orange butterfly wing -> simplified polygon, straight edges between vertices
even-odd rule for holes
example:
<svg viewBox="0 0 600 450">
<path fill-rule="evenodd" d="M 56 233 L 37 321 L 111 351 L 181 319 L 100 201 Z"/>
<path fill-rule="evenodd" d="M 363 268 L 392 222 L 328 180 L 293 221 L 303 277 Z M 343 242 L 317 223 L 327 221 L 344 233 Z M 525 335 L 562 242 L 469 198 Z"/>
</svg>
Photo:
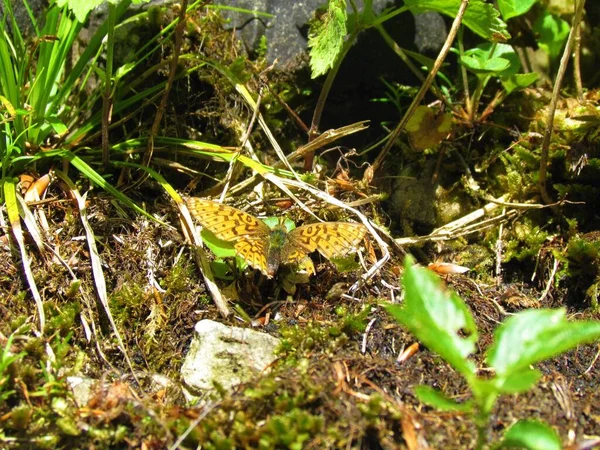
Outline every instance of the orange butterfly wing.
<svg viewBox="0 0 600 450">
<path fill-rule="evenodd" d="M 282 257 L 282 262 L 288 264 L 298 262 L 310 253 L 316 250 L 328 259 L 343 256 L 355 250 L 363 239 L 366 233 L 366 229 L 362 224 L 341 222 L 324 222 L 314 224 L 304 225 L 293 230 L 288 235 L 288 244 L 286 247 L 286 252 Z"/>
<path fill-rule="evenodd" d="M 203 226 L 210 231 L 219 239 L 232 243 L 238 255 L 242 258 L 251 266 L 267 274 L 267 256 L 270 228 L 262 221 L 238 209 L 212 201 L 192 197 L 187 200 L 187 204 L 194 218 Z"/>
</svg>

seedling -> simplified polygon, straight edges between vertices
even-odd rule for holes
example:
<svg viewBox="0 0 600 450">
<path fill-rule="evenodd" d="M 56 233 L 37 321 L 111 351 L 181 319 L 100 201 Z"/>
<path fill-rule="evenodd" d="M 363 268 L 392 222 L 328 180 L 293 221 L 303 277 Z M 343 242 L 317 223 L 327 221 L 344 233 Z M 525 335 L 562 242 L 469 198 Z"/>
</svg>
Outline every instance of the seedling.
<svg viewBox="0 0 600 450">
<path fill-rule="evenodd" d="M 404 305 L 389 304 L 385 306 L 388 312 L 428 348 L 439 355 L 464 377 L 471 391 L 472 398 L 464 403 L 459 403 L 440 392 L 427 386 L 417 386 L 415 393 L 420 401 L 443 411 L 460 411 L 472 416 L 478 429 L 477 450 L 487 444 L 487 431 L 491 413 L 499 395 L 522 393 L 532 388 L 541 376 L 541 372 L 531 366 L 537 363 L 556 356 L 583 343 L 590 343 L 600 338 L 600 321 L 571 322 L 565 319 L 565 309 L 532 309 L 523 311 L 510 317 L 495 330 L 493 343 L 487 350 L 486 363 L 495 375 L 484 378 L 478 376 L 476 365 L 470 357 L 474 353 L 478 335 L 475 323 L 468 307 L 456 293 L 443 287 L 438 276 L 428 269 L 416 267 L 410 257 L 406 260 L 403 281 L 405 296 Z M 542 422 L 520 420 L 509 428 L 496 448 L 517 447 L 532 449 L 562 449 L 560 439 L 550 427 Z"/>
</svg>

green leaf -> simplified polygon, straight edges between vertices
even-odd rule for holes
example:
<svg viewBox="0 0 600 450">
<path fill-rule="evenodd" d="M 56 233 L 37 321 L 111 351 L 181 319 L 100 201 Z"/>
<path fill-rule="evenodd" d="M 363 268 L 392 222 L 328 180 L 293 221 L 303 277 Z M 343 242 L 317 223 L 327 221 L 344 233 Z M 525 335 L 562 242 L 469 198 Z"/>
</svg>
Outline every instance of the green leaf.
<svg viewBox="0 0 600 450">
<path fill-rule="evenodd" d="M 405 291 L 404 305 L 388 304 L 384 306 L 389 313 L 412 333 L 426 346 L 431 350 L 437 353 L 470 381 L 475 376 L 475 364 L 467 358 L 474 352 L 477 339 L 477 331 L 475 323 L 466 304 L 453 292 L 445 288 L 438 277 L 432 271 L 414 265 L 412 258 L 407 257 L 405 263 L 405 271 L 403 277 L 403 284 Z"/>
<path fill-rule="evenodd" d="M 227 263 L 221 259 L 215 259 L 217 260 L 211 261 L 210 266 L 213 272 L 214 277 L 221 280 L 230 281 L 234 279 L 231 269 L 232 269 L 231 265 Z"/>
<path fill-rule="evenodd" d="M 543 423 L 531 420 L 523 420 L 517 422 L 507 430 L 504 438 L 496 448 L 524 448 L 532 450 L 560 450 L 562 447 L 561 442 L 554 430 L 547 425 Z"/>
<path fill-rule="evenodd" d="M 535 4 L 537 0 L 498 0 L 497 3 L 499 9 L 504 19 L 505 20 L 525 14 Z"/>
<path fill-rule="evenodd" d="M 56 0 L 57 5 L 62 8 L 64 5 L 68 5 L 68 8 L 72 11 L 76 18 L 78 22 L 82 23 L 86 20 L 88 13 L 104 2 L 102 0 Z"/>
<path fill-rule="evenodd" d="M 491 379 L 496 382 L 496 386 L 499 391 L 512 394 L 525 392 L 535 385 L 541 376 L 542 375 L 540 371 L 533 369 L 524 369 L 509 375 L 509 376 L 505 378 Z"/>
<path fill-rule="evenodd" d="M 215 236 L 212 232 L 205 228 L 203 228 L 201 232 L 201 236 L 203 241 L 206 245 L 218 258 L 236 257 L 236 251 L 233 244 L 230 242 L 219 239 Z"/>
<path fill-rule="evenodd" d="M 527 73 L 523 74 L 517 74 L 507 77 L 502 77 L 501 80 L 502 84 L 507 92 L 509 94 L 516 90 L 519 90 L 529 86 L 537 81 L 539 77 L 538 73 Z"/>
<path fill-rule="evenodd" d="M 545 309 L 523 311 L 507 319 L 495 332 L 495 339 L 487 357 L 487 363 L 495 369 L 497 376 L 507 378 L 526 369 L 531 365 L 554 356 L 575 347 L 580 344 L 592 342 L 600 338 L 600 321 L 570 322 L 565 319 L 565 309 L 552 310 Z"/>
<path fill-rule="evenodd" d="M 333 257 L 329 259 L 331 263 L 335 266 L 337 271 L 341 273 L 355 271 L 361 267 L 359 263 L 356 259 L 355 254 L 351 254 L 343 257 Z"/>
<path fill-rule="evenodd" d="M 507 77 L 519 73 L 521 70 L 521 64 L 517 53 L 511 45 L 500 43 L 484 43 L 477 46 L 479 48 L 489 52 L 490 56 L 494 58 L 501 58 L 509 62 L 508 68 L 499 73 L 498 76 Z"/>
<path fill-rule="evenodd" d="M 346 22 L 347 22 L 346 5 L 344 0 L 330 0 L 327 11 L 317 18 L 311 21 L 308 45 L 310 48 L 310 64 L 312 72 L 311 77 L 315 78 L 326 73 L 334 65 L 343 46 L 345 37 L 347 33 Z"/>
<path fill-rule="evenodd" d="M 500 72 L 508 68 L 510 64 L 508 60 L 501 58 L 493 58 L 485 60 L 482 60 L 473 55 L 466 55 L 461 58 L 460 62 L 467 68 L 475 73 L 482 74 L 495 73 Z"/>
<path fill-rule="evenodd" d="M 65 135 L 68 131 L 68 127 L 59 119 L 55 116 L 51 116 L 46 118 L 47 121 L 51 126 L 54 131 L 57 135 L 61 136 Z"/>
<path fill-rule="evenodd" d="M 533 26 L 533 31 L 540 36 L 537 41 L 540 48 L 547 52 L 551 60 L 556 60 L 560 55 L 564 44 L 569 33 L 570 28 L 568 23 L 560 18 L 553 15 L 546 11 L 541 15 L 539 16 Z"/>
<path fill-rule="evenodd" d="M 115 80 L 118 81 L 122 78 L 128 74 L 135 68 L 135 64 L 133 63 L 126 63 L 118 68 L 115 73 L 114 76 Z"/>
<path fill-rule="evenodd" d="M 485 43 L 467 51 L 461 59 L 461 63 L 474 73 L 481 74 L 493 74 L 499 76 L 509 76 L 518 72 L 521 68 L 518 56 L 511 46 L 504 44 L 497 44 Z"/>
<path fill-rule="evenodd" d="M 490 4 L 485 3 L 481 0 L 471 0 L 463 18 L 462 23 L 478 35 L 487 40 L 498 42 L 506 41 L 510 38 L 510 34 L 506 30 L 506 23 L 499 19 L 499 12 Z M 436 11 L 454 18 L 462 1 L 460 0 L 405 0 L 405 5 L 414 12 Z"/>
<path fill-rule="evenodd" d="M 268 217 L 261 219 L 268 226 L 272 229 L 278 226 L 280 222 L 280 218 L 276 217 L 272 216 L 274 217 Z M 291 220 L 287 218 L 285 218 L 283 224 L 288 232 L 289 232 L 296 228 L 296 227 L 295 223 Z"/>
<path fill-rule="evenodd" d="M 473 412 L 473 406 L 472 402 L 458 403 L 441 392 L 428 386 L 421 385 L 415 388 L 415 394 L 419 400 L 419 401 L 435 408 L 440 411 L 448 411 L 469 413 Z"/>
</svg>

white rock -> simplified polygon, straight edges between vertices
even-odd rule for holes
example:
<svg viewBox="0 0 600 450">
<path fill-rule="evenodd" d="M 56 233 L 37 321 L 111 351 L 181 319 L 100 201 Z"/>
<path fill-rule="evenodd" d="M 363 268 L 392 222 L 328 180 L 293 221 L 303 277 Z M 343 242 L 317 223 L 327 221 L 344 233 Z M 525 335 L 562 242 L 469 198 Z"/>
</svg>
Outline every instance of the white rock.
<svg viewBox="0 0 600 450">
<path fill-rule="evenodd" d="M 75 402 L 78 407 L 83 407 L 87 405 L 94 395 L 95 390 L 98 380 L 90 378 L 78 376 L 68 376 L 67 381 L 72 391 Z"/>
<path fill-rule="evenodd" d="M 191 401 L 214 390 L 215 382 L 227 390 L 241 383 L 249 381 L 262 373 L 275 359 L 274 351 L 279 343 L 279 339 L 263 333 L 249 329 L 227 326 L 211 320 L 202 320 L 195 325 L 195 333 L 181 370 L 182 379 L 185 386 L 184 392 L 187 399 Z"/>
</svg>

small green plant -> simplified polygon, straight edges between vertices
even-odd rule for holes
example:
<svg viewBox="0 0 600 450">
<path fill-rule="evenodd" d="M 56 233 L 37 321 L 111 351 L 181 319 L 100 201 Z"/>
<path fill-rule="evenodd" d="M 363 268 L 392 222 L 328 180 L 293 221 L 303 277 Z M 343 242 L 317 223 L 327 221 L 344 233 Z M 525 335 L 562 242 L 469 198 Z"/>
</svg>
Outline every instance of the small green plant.
<svg viewBox="0 0 600 450">
<path fill-rule="evenodd" d="M 478 335 L 475 323 L 467 306 L 457 294 L 442 287 L 439 279 L 432 271 L 414 266 L 411 258 L 407 258 L 403 280 L 405 299 L 403 305 L 389 304 L 385 306 L 388 312 L 411 332 L 428 348 L 442 357 L 464 377 L 471 391 L 472 399 L 464 403 L 459 403 L 438 391 L 426 386 L 418 386 L 415 393 L 421 402 L 445 411 L 460 411 L 473 416 L 478 430 L 478 440 L 476 448 L 481 449 L 487 442 L 487 428 L 494 405 L 500 395 L 521 393 L 531 389 L 541 376 L 541 372 L 531 366 L 582 344 L 600 339 L 600 321 L 568 322 L 563 309 L 526 310 L 512 316 L 497 328 L 494 334 L 494 341 L 487 351 L 486 362 L 488 367 L 493 369 L 494 376 L 484 378 L 477 376 L 476 364 L 469 357 L 474 353 Z M 549 450 L 562 448 L 560 439 L 548 425 L 537 421 L 521 420 L 510 427 L 496 448 L 516 447 Z"/>
<path fill-rule="evenodd" d="M 14 354 L 10 351 L 13 342 L 14 334 L 11 334 L 8 338 L 5 347 L 0 349 L 0 403 L 2 403 L 12 396 L 15 391 L 9 388 L 12 378 L 9 372 L 9 368 L 12 364 L 26 356 L 24 352 Z"/>
<path fill-rule="evenodd" d="M 441 70 L 437 76 L 436 86 L 431 90 L 453 111 L 455 116 L 467 123 L 482 122 L 512 93 L 530 86 L 538 80 L 538 73 L 522 65 L 513 46 L 505 44 L 511 37 L 507 30 L 507 22 L 528 12 L 538 0 L 500 0 L 494 4 L 478 0 L 472 0 L 461 21 L 462 26 L 457 36 L 457 42 L 452 49 L 462 67 L 462 83 L 453 82 L 451 76 Z M 341 0 L 329 0 L 326 7 L 316 13 L 309 32 L 310 62 L 313 78 L 326 74 L 328 78 L 321 96 L 326 96 L 340 65 L 360 33 L 372 27 L 380 33 L 382 38 L 416 76 L 422 79 L 424 74 L 431 71 L 434 63 L 432 59 L 400 47 L 384 28 L 385 23 L 396 16 L 410 11 L 414 13 L 433 12 L 455 18 L 460 5 L 461 0 L 406 0 L 402 6 L 385 10 L 378 16 L 373 9 L 371 1 L 366 1 L 360 11 L 353 2 Z M 569 24 L 540 6 L 541 11 L 531 30 L 536 35 L 540 48 L 546 52 L 551 63 L 557 62 L 570 30 Z M 471 48 L 464 49 L 464 28 L 486 41 Z M 484 96 L 495 86 L 499 87 L 487 105 L 482 107 Z M 348 4 L 352 5 L 352 14 L 346 13 Z"/>
</svg>

